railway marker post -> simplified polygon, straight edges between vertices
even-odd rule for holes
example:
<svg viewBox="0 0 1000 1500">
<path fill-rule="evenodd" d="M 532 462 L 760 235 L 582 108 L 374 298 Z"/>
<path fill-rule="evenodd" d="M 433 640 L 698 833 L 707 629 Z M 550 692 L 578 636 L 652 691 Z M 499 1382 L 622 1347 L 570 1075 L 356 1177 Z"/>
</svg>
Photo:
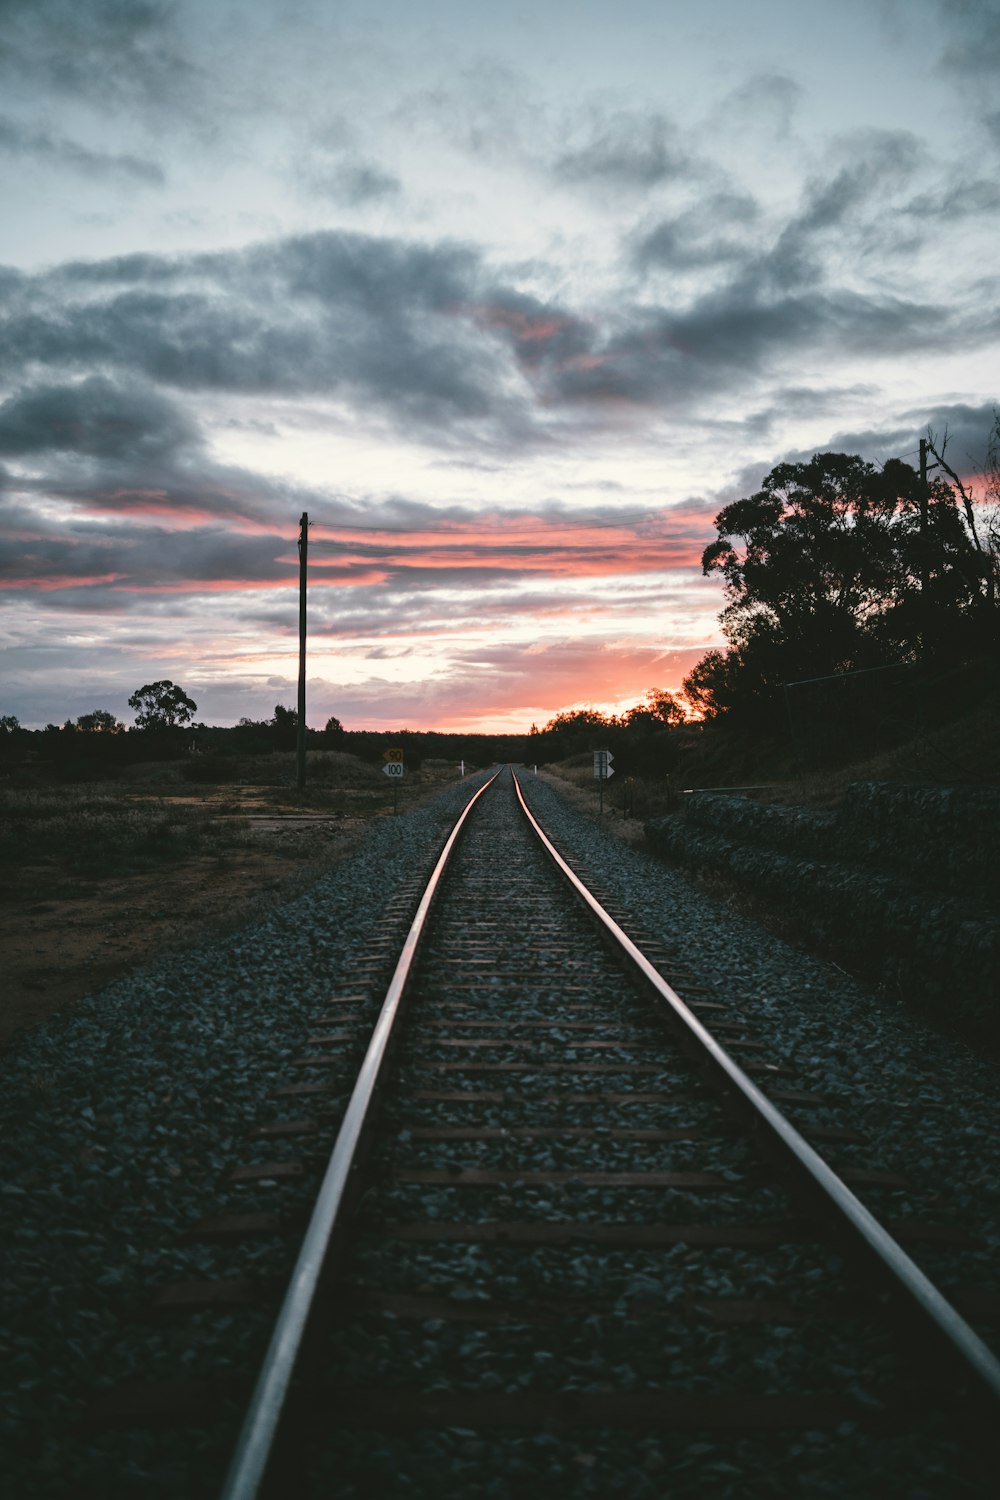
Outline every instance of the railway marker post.
<svg viewBox="0 0 1000 1500">
<path fill-rule="evenodd" d="M 604 785 L 609 778 L 615 774 L 612 766 L 613 756 L 612 752 L 605 750 L 598 750 L 593 753 L 593 774 L 599 783 L 600 800 L 599 811 L 603 815 Z"/>
<path fill-rule="evenodd" d="M 398 811 L 398 790 L 399 784 L 404 775 L 403 748 L 394 748 L 383 751 L 383 773 L 392 779 L 394 796 L 393 805 L 394 816 Z"/>
</svg>

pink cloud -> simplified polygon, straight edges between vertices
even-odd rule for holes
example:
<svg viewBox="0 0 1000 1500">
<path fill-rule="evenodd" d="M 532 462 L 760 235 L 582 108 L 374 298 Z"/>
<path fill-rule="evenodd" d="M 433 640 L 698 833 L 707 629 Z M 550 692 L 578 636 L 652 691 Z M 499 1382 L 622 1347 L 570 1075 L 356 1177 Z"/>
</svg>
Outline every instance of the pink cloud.
<svg viewBox="0 0 1000 1500">
<path fill-rule="evenodd" d="M 310 554 L 310 567 L 319 568 L 353 566 L 371 559 L 364 550 L 372 547 L 381 566 L 404 571 L 413 568 L 446 571 L 451 568 L 541 574 L 560 578 L 598 576 L 693 568 L 699 566 L 705 540 L 699 518 L 689 518 L 697 535 L 687 535 L 687 526 L 676 527 L 664 511 L 661 531 L 654 531 L 644 517 L 641 532 L 634 523 L 576 524 L 534 516 L 486 517 L 402 533 L 321 525 L 312 530 L 313 540 L 349 549 L 333 556 L 318 549 Z"/>
<path fill-rule="evenodd" d="M 0 588 L 10 590 L 34 589 L 43 592 L 98 586 L 116 583 L 126 575 L 114 573 L 97 575 L 53 575 L 38 577 L 7 579 L 0 581 Z"/>
</svg>

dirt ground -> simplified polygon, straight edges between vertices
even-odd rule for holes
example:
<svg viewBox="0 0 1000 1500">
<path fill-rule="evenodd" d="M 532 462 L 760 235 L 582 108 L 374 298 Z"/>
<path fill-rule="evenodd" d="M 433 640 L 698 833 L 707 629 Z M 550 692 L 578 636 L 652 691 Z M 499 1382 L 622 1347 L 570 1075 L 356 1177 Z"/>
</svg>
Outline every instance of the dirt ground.
<svg viewBox="0 0 1000 1500">
<path fill-rule="evenodd" d="M 0 1004 L 0 1047 L 8 1045 L 18 1029 L 31 1027 L 165 951 L 186 947 L 249 922 L 257 911 L 294 895 L 357 846 L 371 817 L 386 815 L 383 808 L 361 816 L 305 811 L 254 797 L 255 788 L 240 788 L 247 799 L 240 820 L 240 838 L 211 851 L 163 864 L 154 869 L 71 881 L 60 880 L 58 868 L 24 865 L 17 888 L 6 890 L 0 902 L 0 951 L 3 955 L 3 998 Z"/>
</svg>

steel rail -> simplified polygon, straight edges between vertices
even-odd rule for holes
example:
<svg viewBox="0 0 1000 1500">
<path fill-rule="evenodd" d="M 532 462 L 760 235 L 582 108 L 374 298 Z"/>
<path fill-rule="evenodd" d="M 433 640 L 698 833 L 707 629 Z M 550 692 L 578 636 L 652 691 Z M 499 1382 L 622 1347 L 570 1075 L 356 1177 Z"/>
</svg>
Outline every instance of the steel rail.
<svg viewBox="0 0 1000 1500">
<path fill-rule="evenodd" d="M 261 1494 L 288 1398 L 288 1394 L 344 1200 L 350 1173 L 368 1120 L 379 1076 L 432 903 L 459 835 L 474 805 L 500 774 L 499 770 L 471 797 L 451 831 L 422 896 L 392 976 L 334 1146 L 235 1449 L 220 1500 L 255 1500 Z"/>
<path fill-rule="evenodd" d="M 561 857 L 529 809 L 515 772 L 515 788 L 523 811 L 545 849 L 576 892 L 663 1002 L 736 1095 L 809 1189 L 811 1194 L 835 1220 L 868 1262 L 902 1294 L 926 1332 L 977 1378 L 979 1395 L 985 1397 L 994 1422 L 1000 1401 L 1000 1361 L 860 1200 L 726 1052 Z"/>
</svg>

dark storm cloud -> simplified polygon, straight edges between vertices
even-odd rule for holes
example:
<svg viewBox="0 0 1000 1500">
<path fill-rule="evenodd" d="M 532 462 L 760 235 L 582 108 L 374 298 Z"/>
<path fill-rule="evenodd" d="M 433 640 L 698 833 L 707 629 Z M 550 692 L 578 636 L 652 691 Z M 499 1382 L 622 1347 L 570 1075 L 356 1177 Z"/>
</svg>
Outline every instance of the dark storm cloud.
<svg viewBox="0 0 1000 1500">
<path fill-rule="evenodd" d="M 392 110 L 392 118 L 409 138 L 427 134 L 482 160 L 514 158 L 533 162 L 537 157 L 541 138 L 546 137 L 549 129 L 546 110 L 521 73 L 493 59 L 482 57 L 456 72 L 449 68 L 444 78 L 430 88 L 420 88 L 402 97 Z"/>
<path fill-rule="evenodd" d="M 910 132 L 876 130 L 858 131 L 838 142 L 838 152 L 850 159 L 830 176 L 817 177 L 807 184 L 801 207 L 785 226 L 769 252 L 759 262 L 756 273 L 784 291 L 814 283 L 823 273 L 823 256 L 828 237 L 860 231 L 870 210 L 883 214 L 887 198 L 908 182 L 922 161 L 923 147 Z"/>
<path fill-rule="evenodd" d="M 720 121 L 731 129 L 764 124 L 777 134 L 784 135 L 789 131 L 793 115 L 804 95 L 800 85 L 786 74 L 768 72 L 754 75 L 728 95 L 717 111 Z"/>
<path fill-rule="evenodd" d="M 951 320 L 946 308 L 881 295 L 835 290 L 802 291 L 799 295 L 770 295 L 749 275 L 696 299 L 680 312 L 641 310 L 632 315 L 631 326 L 600 344 L 588 358 L 550 373 L 555 394 L 567 401 L 670 403 L 686 409 L 705 397 L 736 385 L 748 386 L 776 359 L 808 349 L 832 356 L 882 355 L 935 346 Z"/>
<path fill-rule="evenodd" d="M 586 356 L 591 350 L 595 334 L 594 326 L 556 304 L 508 288 L 498 287 L 489 291 L 473 311 L 478 322 L 509 344 L 522 368 L 528 370 L 548 364 L 560 365 Z"/>
<path fill-rule="evenodd" d="M 13 0 L 0 0 L 0 73 L 9 88 L 36 97 L 40 88 L 100 105 L 103 110 L 120 106 L 164 108 L 174 112 L 191 103 L 193 85 L 200 87 L 199 70 L 186 54 L 178 19 L 178 6 L 168 0 Z"/>
<path fill-rule="evenodd" d="M 23 284 L 0 328 L 8 380 L 27 366 L 132 371 L 173 388 L 287 395 L 310 393 L 352 399 L 443 438 L 452 424 L 493 423 L 509 436 L 522 420 L 516 403 L 504 386 L 508 376 L 498 342 L 483 339 L 474 317 L 485 278 L 476 252 L 459 245 L 428 247 L 347 234 L 318 233 L 239 251 L 172 259 L 138 255 L 102 265 L 67 267 Z"/>
<path fill-rule="evenodd" d="M 81 291 L 89 295 L 91 288 L 122 286 L 157 286 L 180 282 L 186 275 L 198 270 L 200 258 L 194 256 L 189 260 L 159 256 L 149 252 L 112 256 L 100 261 L 66 261 L 37 279 L 35 283 L 39 296 L 49 295 L 55 300 L 63 300 L 69 305 Z M 21 277 L 21 288 L 27 288 L 27 278 Z"/>
<path fill-rule="evenodd" d="M 611 116 L 599 115 L 592 119 L 582 133 L 583 139 L 566 150 L 555 160 L 553 170 L 556 178 L 569 183 L 593 183 L 631 189 L 645 189 L 690 175 L 694 166 L 694 159 L 673 123 L 662 114 L 625 111 Z"/>
<path fill-rule="evenodd" d="M 939 403 L 924 409 L 913 409 L 907 414 L 922 422 L 923 430 L 931 428 L 939 450 L 947 437 L 947 458 L 954 468 L 963 475 L 969 473 L 970 469 L 981 470 L 985 464 L 990 433 L 994 429 L 997 407 L 995 403 L 988 402 L 973 406 L 966 403 Z"/>
<path fill-rule="evenodd" d="M 805 448 L 789 449 L 769 460 L 766 465 L 754 464 L 745 466 L 728 486 L 715 497 L 717 509 L 741 495 L 749 495 L 758 489 L 765 473 L 781 462 L 807 462 L 818 450 L 857 454 L 869 462 L 882 464 L 893 458 L 901 459 L 914 468 L 918 467 L 920 439 L 932 428 L 938 448 L 947 435 L 947 460 L 963 476 L 974 477 L 984 465 L 989 436 L 995 417 L 995 407 L 988 402 L 975 406 L 964 403 L 930 405 L 903 410 L 879 427 L 834 430 L 826 441 Z"/>
<path fill-rule="evenodd" d="M 989 436 L 994 420 L 995 407 L 988 402 L 975 406 L 965 403 L 943 403 L 902 410 L 882 426 L 835 430 L 823 444 L 804 449 L 788 450 L 770 463 L 808 461 L 816 451 L 831 451 L 858 454 L 868 461 L 881 464 L 898 457 L 916 468 L 918 464 L 920 439 L 931 429 L 938 447 L 947 435 L 947 459 L 960 474 L 973 475 L 981 470 L 985 461 Z M 743 493 L 756 489 L 762 476 L 760 466 L 750 466 L 742 473 Z"/>
<path fill-rule="evenodd" d="M 131 515 L 108 516 L 99 522 L 87 516 L 52 521 L 39 517 L 30 506 L 7 504 L 3 508 L 5 538 L 0 543 L 0 591 L 31 584 L 44 590 L 34 602 L 51 607 L 66 607 L 66 589 L 89 589 L 91 609 L 138 607 L 147 590 L 179 589 L 196 594 L 207 585 L 235 589 L 259 584 L 271 586 L 285 579 L 292 588 L 298 572 L 292 556 L 294 544 L 279 534 L 242 535 L 223 525 L 176 531 L 164 526 L 135 526 Z"/>
<path fill-rule="evenodd" d="M 937 0 L 942 19 L 942 48 L 940 62 L 942 69 L 966 81 L 982 79 L 994 87 L 1000 72 L 1000 8 L 995 0 Z"/>
<path fill-rule="evenodd" d="M 938 70 L 957 86 L 965 114 L 977 120 L 991 146 L 1000 150 L 1000 111 L 997 107 L 996 81 L 1000 73 L 1000 7 L 995 0 L 935 0 L 939 18 L 936 41 L 939 47 Z"/>
<path fill-rule="evenodd" d="M 310 189 L 345 207 L 356 208 L 372 203 L 396 197 L 402 192 L 402 185 L 398 177 L 384 170 L 375 163 L 358 158 L 324 165 L 314 164 L 303 174 Z"/>
<path fill-rule="evenodd" d="M 937 219 L 948 223 L 959 219 L 974 218 L 1000 213 L 1000 184 L 994 178 L 976 177 L 919 194 L 906 204 L 904 212 L 915 217 L 925 227 L 929 219 Z"/>
<path fill-rule="evenodd" d="M 680 303 L 619 304 L 585 317 L 564 302 L 528 294 L 517 287 L 518 272 L 493 269 L 475 248 L 459 243 L 422 244 L 360 234 L 321 232 L 257 244 L 241 250 L 170 257 L 143 254 L 62 266 L 33 278 L 12 274 L 0 325 L 0 377 L 7 384 L 72 388 L 74 375 L 98 370 L 108 379 L 184 392 L 329 399 L 369 422 L 389 423 L 406 436 L 444 448 L 462 442 L 502 453 L 555 439 L 567 414 L 596 430 L 616 422 L 622 404 L 690 412 L 722 390 L 751 385 L 777 361 L 807 350 L 831 358 L 910 352 L 947 335 L 954 349 L 981 341 L 989 329 L 979 313 L 973 318 L 952 291 L 948 306 L 841 286 L 829 262 L 828 241 L 842 250 L 920 155 L 912 137 L 869 131 L 840 148 L 851 160 L 809 185 L 799 208 L 761 251 L 761 214 L 748 196 L 719 190 L 679 217 L 649 232 L 636 253 L 651 271 L 657 256 L 685 264 L 712 257 L 721 282 Z M 162 422 L 167 446 L 182 439 L 164 407 L 155 413 L 146 401 L 149 430 Z"/>
<path fill-rule="evenodd" d="M 155 162 L 129 154 L 117 154 L 94 151 L 64 137 L 54 136 L 42 129 L 32 129 L 7 116 L 0 115 L 0 149 L 19 157 L 45 161 L 92 178 L 110 178 L 162 186 L 166 180 L 164 172 Z"/>
<path fill-rule="evenodd" d="M 926 347 L 944 335 L 973 347 L 990 334 L 988 324 L 970 301 L 952 297 L 951 306 L 844 284 L 838 264 L 850 255 L 859 270 L 874 250 L 888 241 L 898 255 L 920 247 L 934 227 L 913 223 L 910 241 L 905 243 L 888 211 L 902 200 L 924 157 L 922 145 L 910 133 L 868 130 L 843 137 L 831 151 L 830 170 L 807 183 L 798 206 L 762 249 L 763 219 L 752 199 L 726 191 L 637 234 L 630 246 L 633 263 L 644 272 L 702 270 L 722 273 L 722 279 L 675 311 L 668 306 L 634 313 L 586 359 L 558 373 L 559 388 L 567 399 L 692 401 L 716 387 L 751 381 L 780 358 L 805 350 L 841 357 L 893 354 Z M 990 183 L 954 184 L 940 204 L 943 217 L 948 203 L 972 216 L 990 210 L 996 195 Z"/>
<path fill-rule="evenodd" d="M 759 220 L 760 212 L 757 203 L 750 195 L 732 192 L 718 192 L 701 199 L 693 206 L 668 218 L 664 218 L 651 228 L 640 232 L 635 240 L 632 253 L 634 261 L 641 269 L 657 266 L 678 270 L 699 268 L 737 261 L 745 261 L 750 252 L 745 233 Z"/>
<path fill-rule="evenodd" d="M 70 452 L 107 460 L 147 460 L 160 458 L 196 444 L 199 439 L 195 423 L 179 407 L 154 391 L 120 387 L 105 377 L 94 376 L 74 384 L 27 387 L 0 405 L 0 454 L 25 456 L 53 452 Z"/>
<path fill-rule="evenodd" d="M 876 388 L 870 385 L 856 384 L 850 387 L 834 386 L 822 388 L 807 386 L 784 386 L 771 393 L 772 398 L 767 405 L 748 414 L 743 423 L 745 436 L 758 436 L 768 433 L 777 425 L 787 422 L 789 418 L 814 421 L 834 414 L 846 400 L 869 399 L 876 394 Z"/>
</svg>

